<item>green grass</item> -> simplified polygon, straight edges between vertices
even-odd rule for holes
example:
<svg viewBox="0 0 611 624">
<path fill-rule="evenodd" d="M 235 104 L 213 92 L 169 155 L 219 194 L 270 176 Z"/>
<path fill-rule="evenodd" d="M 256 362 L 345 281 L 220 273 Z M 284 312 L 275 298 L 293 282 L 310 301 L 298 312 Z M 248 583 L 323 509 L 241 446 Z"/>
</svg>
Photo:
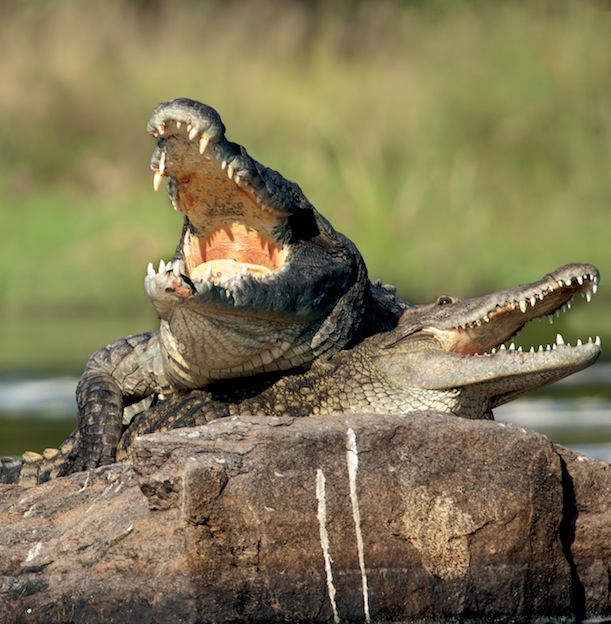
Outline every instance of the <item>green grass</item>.
<svg viewBox="0 0 611 624">
<path fill-rule="evenodd" d="M 599 265 L 604 282 L 593 304 L 569 320 L 568 338 L 598 333 L 607 340 L 611 293 L 605 283 L 611 273 L 611 67 L 610 14 L 593 3 L 376 2 L 315 4 L 275 1 L 235 3 L 230 10 L 216 2 L 157 3 L 147 11 L 126 0 L 105 2 L 59 0 L 49 4 L 9 2 L 1 12 L 0 171 L 0 321 L 3 340 L 0 365 L 4 369 L 56 355 L 58 362 L 79 361 L 115 326 L 120 335 L 155 325 L 141 284 L 147 262 L 172 255 L 181 225 L 162 193 L 153 194 L 148 161 L 154 142 L 144 131 L 150 109 L 162 100 L 185 95 L 214 105 L 224 118 L 230 138 L 243 143 L 254 157 L 299 183 L 311 202 L 360 247 L 373 276 L 396 284 L 405 298 L 423 303 L 444 292 L 466 297 L 530 281 L 565 262 L 586 261 Z M 49 329 L 28 337 L 28 324 Z"/>
</svg>

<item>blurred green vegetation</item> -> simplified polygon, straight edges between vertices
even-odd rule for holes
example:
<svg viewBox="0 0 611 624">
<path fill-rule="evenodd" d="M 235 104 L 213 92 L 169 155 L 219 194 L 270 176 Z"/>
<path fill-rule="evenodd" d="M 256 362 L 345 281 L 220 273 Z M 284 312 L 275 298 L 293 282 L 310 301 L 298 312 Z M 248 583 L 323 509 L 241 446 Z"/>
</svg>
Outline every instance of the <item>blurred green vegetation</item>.
<svg viewBox="0 0 611 624">
<path fill-rule="evenodd" d="M 163 193 L 153 194 L 148 162 L 154 143 L 144 130 L 150 110 L 160 101 L 186 95 L 213 105 L 222 115 L 230 138 L 244 144 L 254 157 L 299 183 L 312 203 L 359 246 L 372 276 L 397 285 L 402 296 L 421 304 L 443 293 L 470 296 L 534 280 L 558 265 L 573 261 L 594 262 L 601 270 L 604 284 L 591 305 L 564 318 L 567 340 L 599 333 L 607 341 L 611 293 L 605 282 L 611 274 L 611 14 L 601 3 L 549 2 L 306 2 L 267 0 L 260 2 L 152 2 L 55 0 L 44 4 L 22 0 L 4 3 L 0 9 L 0 198 L 0 370 L 60 367 L 79 369 L 92 350 L 119 336 L 155 328 L 155 319 L 141 285 L 147 262 L 172 256 L 181 224 Z"/>
</svg>

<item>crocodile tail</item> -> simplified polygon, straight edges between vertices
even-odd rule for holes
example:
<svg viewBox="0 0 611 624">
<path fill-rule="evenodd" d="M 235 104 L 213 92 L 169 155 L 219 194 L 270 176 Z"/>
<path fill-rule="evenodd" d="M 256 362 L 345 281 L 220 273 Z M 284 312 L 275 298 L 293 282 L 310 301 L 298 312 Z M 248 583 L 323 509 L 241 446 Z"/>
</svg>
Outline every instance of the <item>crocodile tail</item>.
<svg viewBox="0 0 611 624">
<path fill-rule="evenodd" d="M 71 463 L 73 454 L 77 445 L 78 431 L 75 430 L 62 444 L 59 449 L 51 448 L 45 449 L 42 454 L 30 451 L 25 452 L 21 457 L 0 457 L 0 483 L 7 484 L 17 484 L 23 487 L 32 487 L 38 484 L 43 483 L 64 473 Z"/>
</svg>

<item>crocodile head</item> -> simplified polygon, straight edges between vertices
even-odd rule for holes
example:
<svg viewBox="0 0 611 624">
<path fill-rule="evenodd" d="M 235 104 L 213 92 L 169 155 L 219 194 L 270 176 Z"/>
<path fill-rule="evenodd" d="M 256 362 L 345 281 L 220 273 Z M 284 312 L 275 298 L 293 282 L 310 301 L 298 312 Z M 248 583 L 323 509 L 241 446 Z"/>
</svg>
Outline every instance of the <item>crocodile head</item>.
<svg viewBox="0 0 611 624">
<path fill-rule="evenodd" d="M 224 344 L 223 353 L 208 354 L 209 360 L 222 363 L 223 356 L 235 349 L 236 357 L 227 361 L 226 366 L 234 377 L 244 364 L 246 370 L 262 370 L 260 355 L 271 369 L 282 369 L 310 361 L 327 349 L 331 351 L 342 348 L 360 321 L 358 307 L 368 284 L 365 266 L 355 246 L 338 232 L 314 209 L 297 185 L 252 159 L 243 147 L 226 139 L 224 126 L 217 112 L 205 104 L 182 98 L 159 104 L 152 112 L 147 129 L 158 141 L 151 160 L 154 188 L 158 189 L 163 178 L 168 178 L 168 193 L 175 209 L 184 214 L 184 227 L 174 257 L 166 264 L 162 259 L 157 272 L 150 263 L 145 281 L 146 290 L 162 321 L 166 321 L 179 345 L 174 350 L 185 351 L 192 332 L 215 334 L 218 344 Z M 252 348 L 245 344 L 245 335 L 264 334 L 264 344 L 257 338 Z M 205 327 L 214 318 L 215 327 Z M 206 363 L 199 361 L 196 366 L 201 369 Z M 206 382 L 201 374 L 196 383 Z"/>
<path fill-rule="evenodd" d="M 433 304 L 411 308 L 404 312 L 396 330 L 377 339 L 379 349 L 375 364 L 401 386 L 443 391 L 456 390 L 460 392 L 459 415 L 478 418 L 492 409 L 536 388 L 549 384 L 591 365 L 600 355 L 600 339 L 578 340 L 574 346 L 566 343 L 559 333 L 552 345 L 531 347 L 527 350 L 515 346 L 513 339 L 528 321 L 547 316 L 551 323 L 560 312 L 568 310 L 575 295 L 580 294 L 589 302 L 598 285 L 599 273 L 593 265 L 571 264 L 559 268 L 533 283 L 471 299 L 462 300 L 443 295 Z"/>
</svg>

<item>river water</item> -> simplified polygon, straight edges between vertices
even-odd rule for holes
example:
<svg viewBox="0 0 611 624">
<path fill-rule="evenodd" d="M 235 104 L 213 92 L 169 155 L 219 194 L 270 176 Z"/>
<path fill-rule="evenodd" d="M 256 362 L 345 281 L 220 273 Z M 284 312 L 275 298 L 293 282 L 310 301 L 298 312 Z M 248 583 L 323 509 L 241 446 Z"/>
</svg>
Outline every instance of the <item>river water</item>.
<svg viewBox="0 0 611 624">
<path fill-rule="evenodd" d="M 565 445 L 595 459 L 611 462 L 611 364 L 598 363 L 593 367 L 563 380 L 541 393 L 524 397 L 494 410 L 496 420 L 516 423 L 545 434 L 555 442 Z M 27 449 L 41 451 L 47 446 L 57 446 L 76 425 L 76 405 L 74 396 L 77 379 L 72 377 L 38 378 L 6 378 L 0 378 L 0 455 L 10 455 L 19 454 Z"/>
</svg>

